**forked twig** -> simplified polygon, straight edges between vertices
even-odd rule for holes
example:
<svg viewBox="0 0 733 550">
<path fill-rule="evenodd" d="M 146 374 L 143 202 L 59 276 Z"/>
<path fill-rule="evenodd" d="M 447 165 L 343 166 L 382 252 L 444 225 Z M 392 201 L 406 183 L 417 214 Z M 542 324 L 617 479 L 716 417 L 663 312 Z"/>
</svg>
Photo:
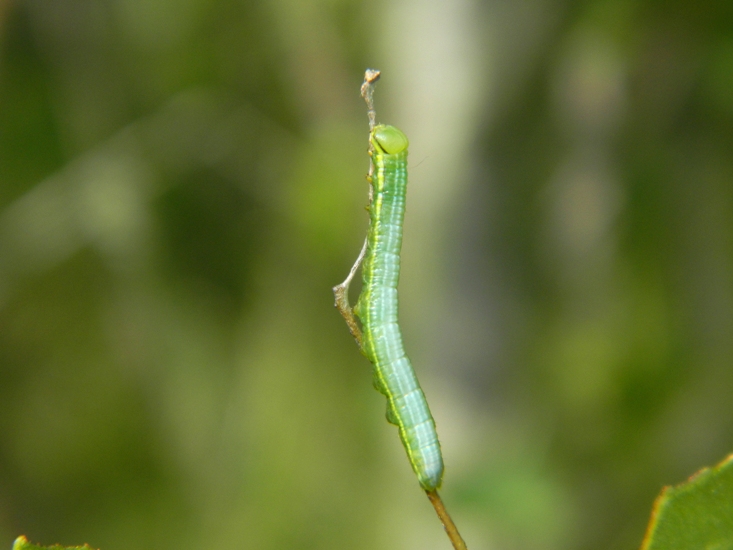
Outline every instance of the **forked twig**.
<svg viewBox="0 0 733 550">
<path fill-rule="evenodd" d="M 362 337 L 361 330 L 355 318 L 353 309 L 350 305 L 348 295 L 349 287 L 366 253 L 368 243 L 366 237 L 361 250 L 347 277 L 343 282 L 332 289 L 335 297 L 335 306 L 346 322 L 350 332 L 361 349 L 362 345 Z M 367 105 L 368 111 L 370 136 L 376 124 L 376 115 L 373 98 L 374 86 L 381 74 L 379 70 L 373 69 L 366 69 L 364 81 L 361 87 L 361 94 Z M 371 183 L 374 169 L 371 159 L 372 147 L 370 138 L 369 142 L 370 164 L 367 179 L 370 183 L 369 203 L 371 203 L 372 193 Z"/>
</svg>

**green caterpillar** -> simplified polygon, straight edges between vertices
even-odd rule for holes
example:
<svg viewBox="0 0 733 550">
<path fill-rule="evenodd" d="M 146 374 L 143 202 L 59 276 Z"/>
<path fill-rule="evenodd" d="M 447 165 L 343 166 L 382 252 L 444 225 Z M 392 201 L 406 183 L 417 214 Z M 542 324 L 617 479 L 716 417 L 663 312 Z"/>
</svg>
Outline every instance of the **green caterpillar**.
<svg viewBox="0 0 733 550">
<path fill-rule="evenodd" d="M 376 389 L 387 397 L 387 420 L 397 426 L 411 465 L 436 512 L 455 550 L 466 550 L 466 545 L 447 511 L 437 490 L 441 485 L 443 474 L 443 461 L 434 421 L 411 364 L 405 353 L 398 321 L 398 287 L 400 268 L 400 259 L 407 179 L 407 137 L 397 128 L 387 125 L 377 125 L 373 101 L 374 84 L 380 78 L 380 71 L 368 68 L 360 91 L 367 104 L 370 130 L 369 136 L 371 163 L 368 179 L 371 185 L 369 212 L 371 225 L 361 251 L 344 282 L 334 287 L 335 304 L 360 348 L 374 366 L 374 382 Z M 363 288 L 355 308 L 351 308 L 348 297 L 349 286 L 362 262 Z M 361 328 L 357 322 L 355 315 L 360 318 Z"/>
<path fill-rule="evenodd" d="M 443 462 L 434 421 L 412 366 L 404 350 L 398 319 L 398 286 L 400 270 L 400 256 L 407 181 L 407 137 L 394 126 L 378 125 L 372 130 L 370 137 L 374 170 L 370 178 L 373 191 L 369 208 L 370 220 L 366 252 L 362 268 L 363 288 L 354 311 L 361 321 L 363 334 L 362 349 L 367 358 L 373 363 L 375 387 L 388 398 L 387 420 L 398 426 L 401 439 L 420 484 L 426 490 L 434 490 L 440 486 L 443 473 Z"/>
</svg>

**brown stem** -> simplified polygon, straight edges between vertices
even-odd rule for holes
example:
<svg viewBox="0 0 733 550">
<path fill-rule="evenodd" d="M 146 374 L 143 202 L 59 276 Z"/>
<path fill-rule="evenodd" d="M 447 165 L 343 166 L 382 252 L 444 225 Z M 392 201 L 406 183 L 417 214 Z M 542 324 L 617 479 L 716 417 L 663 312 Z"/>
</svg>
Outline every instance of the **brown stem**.
<svg viewBox="0 0 733 550">
<path fill-rule="evenodd" d="M 446 532 L 455 550 L 467 550 L 467 546 L 459 533 L 455 524 L 448 513 L 443 503 L 441 498 L 436 490 L 425 491 L 438 516 L 443 525 Z"/>
</svg>

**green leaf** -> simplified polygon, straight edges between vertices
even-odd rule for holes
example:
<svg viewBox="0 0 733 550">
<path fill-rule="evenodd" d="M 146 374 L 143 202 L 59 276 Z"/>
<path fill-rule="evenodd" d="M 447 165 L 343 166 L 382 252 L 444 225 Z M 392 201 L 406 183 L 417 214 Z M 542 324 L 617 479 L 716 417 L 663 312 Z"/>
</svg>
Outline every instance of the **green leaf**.
<svg viewBox="0 0 733 550">
<path fill-rule="evenodd" d="M 12 550 L 94 550 L 86 544 L 82 546 L 66 547 L 57 544 L 48 547 L 35 545 L 29 542 L 25 536 L 20 536 L 14 542 Z"/>
<path fill-rule="evenodd" d="M 733 550 L 733 455 L 730 455 L 721 463 L 713 468 L 705 468 L 684 483 L 674 487 L 666 487 L 657 499 L 653 508 L 652 515 L 641 550 Z"/>
</svg>

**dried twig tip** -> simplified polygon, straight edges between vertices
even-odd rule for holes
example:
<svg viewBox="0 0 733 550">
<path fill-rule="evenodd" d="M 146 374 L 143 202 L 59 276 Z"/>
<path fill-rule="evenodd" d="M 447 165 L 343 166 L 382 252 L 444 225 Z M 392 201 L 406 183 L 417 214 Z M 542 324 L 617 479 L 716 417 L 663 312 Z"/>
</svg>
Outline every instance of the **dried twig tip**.
<svg viewBox="0 0 733 550">
<path fill-rule="evenodd" d="M 376 82 L 379 78 L 381 74 L 380 70 L 374 69 L 366 69 L 365 74 L 365 82 L 370 84 Z"/>
<path fill-rule="evenodd" d="M 361 87 L 361 94 L 365 101 L 368 109 L 369 127 L 371 133 L 376 123 L 376 116 L 374 106 L 373 97 L 374 85 L 381 75 L 381 71 L 374 69 L 366 69 L 363 83 Z"/>
</svg>

